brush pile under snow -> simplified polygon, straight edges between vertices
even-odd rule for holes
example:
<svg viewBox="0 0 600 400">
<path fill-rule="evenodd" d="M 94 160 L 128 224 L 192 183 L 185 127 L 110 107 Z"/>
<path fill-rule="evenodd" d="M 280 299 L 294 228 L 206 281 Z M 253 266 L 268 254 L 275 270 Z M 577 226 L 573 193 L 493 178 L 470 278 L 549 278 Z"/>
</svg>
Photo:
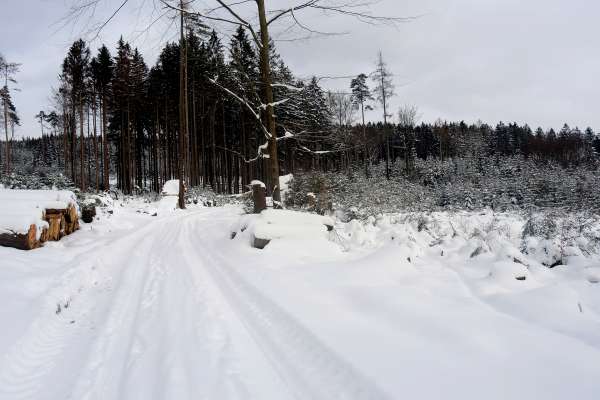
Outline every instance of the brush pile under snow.
<svg viewBox="0 0 600 400">
<path fill-rule="evenodd" d="M 445 261 L 448 266 L 475 265 L 486 274 L 508 276 L 518 280 L 526 280 L 532 270 L 538 269 L 558 268 L 567 271 L 578 271 L 592 281 L 600 281 L 600 220 L 598 216 L 583 214 L 535 214 L 524 216 L 512 213 L 495 213 L 491 211 L 478 212 L 459 212 L 407 213 L 384 215 L 369 218 L 363 221 L 355 220 L 345 223 L 339 222 L 336 226 L 340 244 L 348 250 L 370 248 L 374 249 L 387 245 L 399 245 L 408 260 L 432 258 Z"/>
<path fill-rule="evenodd" d="M 491 211 L 473 212 L 444 212 L 384 214 L 362 220 L 354 219 L 344 223 L 346 216 L 338 214 L 335 224 L 330 217 L 301 212 L 269 209 L 258 215 L 244 215 L 232 229 L 233 236 L 254 246 L 256 238 L 267 240 L 267 249 L 293 249 L 293 254 L 302 255 L 302 250 L 325 249 L 336 246 L 348 252 L 359 252 L 372 251 L 388 246 L 400 246 L 405 261 L 411 263 L 418 259 L 422 262 L 440 262 L 447 266 L 462 269 L 474 268 L 478 276 L 518 282 L 527 280 L 533 271 L 554 270 L 583 277 L 592 283 L 600 281 L 600 220 L 598 216 L 583 214 L 553 214 L 541 213 L 522 216 L 515 213 L 495 213 Z"/>
</svg>

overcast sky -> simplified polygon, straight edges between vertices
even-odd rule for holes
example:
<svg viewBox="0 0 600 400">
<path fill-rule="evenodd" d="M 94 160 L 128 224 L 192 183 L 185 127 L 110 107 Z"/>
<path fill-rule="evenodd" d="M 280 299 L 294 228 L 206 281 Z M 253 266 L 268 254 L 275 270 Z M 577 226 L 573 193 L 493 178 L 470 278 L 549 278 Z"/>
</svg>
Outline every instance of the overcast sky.
<svg viewBox="0 0 600 400">
<path fill-rule="evenodd" d="M 378 49 L 382 52 L 396 83 L 396 95 L 391 103 L 394 111 L 402 104 L 417 105 L 424 121 L 447 120 L 483 121 L 494 124 L 501 120 L 528 123 L 531 127 L 560 128 L 565 121 L 572 126 L 600 128 L 600 2 L 588 0 L 383 0 L 371 8 L 375 14 L 402 16 L 422 15 L 418 19 L 397 27 L 368 25 L 351 19 L 311 13 L 304 15 L 304 21 L 319 31 L 347 33 L 338 36 L 296 41 L 277 41 L 278 50 L 297 76 L 348 76 L 372 72 Z M 20 92 L 14 96 L 23 124 L 18 136 L 37 135 L 39 130 L 33 117 L 40 109 L 48 109 L 51 87 L 55 86 L 61 63 L 71 42 L 84 32 L 87 19 L 61 27 L 60 21 L 67 13 L 71 0 L 3 0 L 0 9 L 0 51 L 8 60 L 23 63 L 18 78 Z M 120 34 L 142 50 L 148 64 L 153 64 L 163 42 L 174 37 L 176 28 L 167 18 L 159 19 L 146 34 L 139 33 L 163 11 L 152 9 L 152 0 L 131 0 L 91 45 L 94 52 L 102 40 L 112 49 Z M 121 0 L 101 0 L 95 21 L 111 13 Z M 325 89 L 347 89 L 350 79 L 321 80 Z M 279 6 L 288 0 L 267 0 L 267 4 Z M 302 32 L 295 32 L 294 37 L 302 36 Z"/>
</svg>

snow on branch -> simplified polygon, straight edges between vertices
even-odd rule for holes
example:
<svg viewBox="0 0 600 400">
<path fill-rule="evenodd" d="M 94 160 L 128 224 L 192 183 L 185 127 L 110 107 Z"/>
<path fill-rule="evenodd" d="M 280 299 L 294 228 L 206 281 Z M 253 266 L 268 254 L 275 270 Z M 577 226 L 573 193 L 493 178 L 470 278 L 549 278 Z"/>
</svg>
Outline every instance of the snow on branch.
<svg viewBox="0 0 600 400">
<path fill-rule="evenodd" d="M 313 154 L 316 155 L 320 155 L 333 154 L 347 151 L 355 149 L 362 148 L 363 146 L 362 144 L 360 145 L 339 148 L 334 150 L 312 150 L 303 145 L 302 145 L 298 143 L 298 149 L 307 153 Z"/>
<path fill-rule="evenodd" d="M 293 91 L 299 92 L 304 90 L 306 88 L 300 87 L 298 87 L 291 85 L 283 83 L 273 83 L 272 82 L 271 87 L 276 88 L 276 87 L 280 88 L 284 88 L 288 90 Z"/>
<path fill-rule="evenodd" d="M 233 154 L 238 156 L 241 160 L 248 164 L 249 164 L 256 161 L 260 158 L 263 156 L 260 152 L 256 157 L 249 159 L 248 159 L 241 153 L 234 150 L 232 150 L 222 146 L 214 146 L 219 149 Z"/>
<path fill-rule="evenodd" d="M 275 108 L 277 106 L 285 103 L 290 100 L 288 99 L 290 98 L 284 98 L 284 99 L 271 103 L 265 104 L 261 104 L 260 108 L 264 110 L 266 110 L 268 106 L 269 107 Z"/>
<path fill-rule="evenodd" d="M 237 100 L 247 108 L 258 122 L 266 138 L 269 139 L 271 138 L 271 134 L 268 130 L 264 125 L 260 116 L 248 102 L 244 99 L 227 88 L 223 86 L 217 82 L 218 77 L 213 78 L 207 78 L 210 82 L 218 87 Z"/>
</svg>

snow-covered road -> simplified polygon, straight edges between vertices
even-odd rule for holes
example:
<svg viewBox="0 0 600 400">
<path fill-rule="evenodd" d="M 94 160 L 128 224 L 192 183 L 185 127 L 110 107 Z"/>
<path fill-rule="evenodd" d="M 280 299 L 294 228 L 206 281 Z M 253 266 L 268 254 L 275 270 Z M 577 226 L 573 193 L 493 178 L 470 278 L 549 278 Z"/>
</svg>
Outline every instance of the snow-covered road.
<svg viewBox="0 0 600 400">
<path fill-rule="evenodd" d="M 494 398 L 597 399 L 600 392 L 600 330 L 595 338 L 593 330 L 600 327 L 597 308 L 589 311 L 576 336 L 551 328 L 547 322 L 531 323 L 506 312 L 506 303 L 481 300 L 454 269 L 433 265 L 418 270 L 413 266 L 390 268 L 390 261 L 403 258 L 398 249 L 385 248 L 366 257 L 340 253 L 314 254 L 305 248 L 288 254 L 257 250 L 228 239 L 230 227 L 240 213 L 235 207 L 196 209 L 154 218 L 124 207 L 115 210 L 115 214 L 44 248 L 29 252 L 0 248 L 0 399 L 305 399 Z"/>
</svg>

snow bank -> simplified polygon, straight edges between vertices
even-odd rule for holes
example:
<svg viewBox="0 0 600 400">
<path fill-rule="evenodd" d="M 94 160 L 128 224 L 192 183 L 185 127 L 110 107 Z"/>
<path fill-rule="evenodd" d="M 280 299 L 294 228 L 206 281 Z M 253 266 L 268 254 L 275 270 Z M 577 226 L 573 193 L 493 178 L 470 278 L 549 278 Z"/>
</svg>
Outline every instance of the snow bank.
<svg viewBox="0 0 600 400">
<path fill-rule="evenodd" d="M 77 207 L 76 197 L 73 192 L 69 191 L 49 190 L 20 190 L 0 189 L 0 233 L 20 234 L 24 234 L 28 232 L 31 225 L 36 225 L 37 229 L 38 240 L 42 229 L 48 226 L 47 222 L 43 218 L 45 209 L 65 209 L 71 206 Z"/>
<path fill-rule="evenodd" d="M 573 215 L 550 219 L 538 215 L 524 216 L 512 213 L 487 212 L 456 212 L 412 213 L 381 215 L 361 221 L 353 220 L 347 223 L 338 222 L 335 227 L 341 244 L 347 251 L 354 252 L 374 251 L 387 246 L 398 246 L 403 256 L 403 262 L 410 264 L 418 262 L 434 265 L 440 262 L 454 269 L 473 285 L 473 289 L 484 295 L 527 290 L 545 285 L 549 279 L 557 282 L 565 278 L 594 283 L 599 281 L 600 249 L 600 219 L 592 217 L 584 220 L 581 216 Z"/>
</svg>

